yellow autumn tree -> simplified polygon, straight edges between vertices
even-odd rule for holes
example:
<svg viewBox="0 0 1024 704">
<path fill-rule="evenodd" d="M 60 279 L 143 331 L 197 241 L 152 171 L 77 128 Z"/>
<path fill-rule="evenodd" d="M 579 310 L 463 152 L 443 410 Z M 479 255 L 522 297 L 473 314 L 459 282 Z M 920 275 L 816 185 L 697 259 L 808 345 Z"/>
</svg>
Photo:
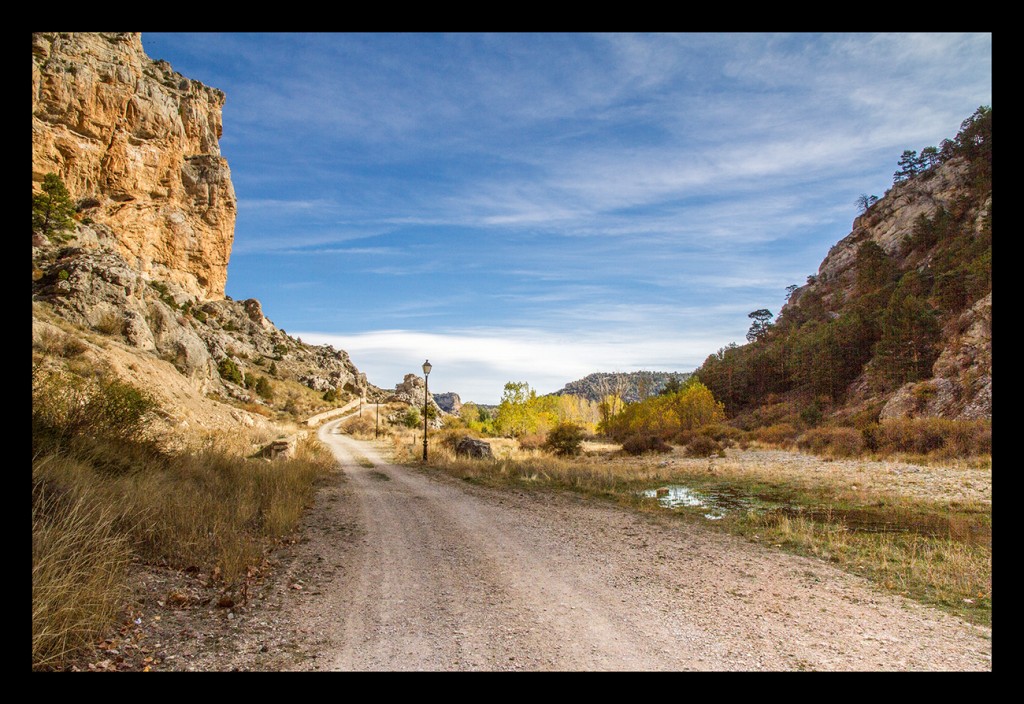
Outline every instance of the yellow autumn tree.
<svg viewBox="0 0 1024 704">
<path fill-rule="evenodd" d="M 633 434 L 654 435 L 666 440 L 685 430 L 694 430 L 712 423 L 720 422 L 725 419 L 724 404 L 715 400 L 709 388 L 694 379 L 685 384 L 679 391 L 653 397 L 627 405 L 617 414 L 603 421 L 600 425 L 601 431 L 619 441 Z"/>
</svg>

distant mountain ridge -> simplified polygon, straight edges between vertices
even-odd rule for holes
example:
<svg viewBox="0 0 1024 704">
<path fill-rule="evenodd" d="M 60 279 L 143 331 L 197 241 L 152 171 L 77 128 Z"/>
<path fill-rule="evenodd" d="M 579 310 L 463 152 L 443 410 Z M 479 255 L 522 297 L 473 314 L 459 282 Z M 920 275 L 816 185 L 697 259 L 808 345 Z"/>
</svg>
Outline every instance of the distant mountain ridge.
<svg viewBox="0 0 1024 704">
<path fill-rule="evenodd" d="M 606 396 L 614 394 L 620 396 L 625 402 L 634 402 L 659 394 L 672 379 L 682 382 L 691 376 L 693 372 L 671 372 L 642 370 L 633 372 L 599 372 L 590 374 L 581 379 L 567 383 L 562 389 L 550 395 L 572 395 L 598 402 Z"/>
</svg>

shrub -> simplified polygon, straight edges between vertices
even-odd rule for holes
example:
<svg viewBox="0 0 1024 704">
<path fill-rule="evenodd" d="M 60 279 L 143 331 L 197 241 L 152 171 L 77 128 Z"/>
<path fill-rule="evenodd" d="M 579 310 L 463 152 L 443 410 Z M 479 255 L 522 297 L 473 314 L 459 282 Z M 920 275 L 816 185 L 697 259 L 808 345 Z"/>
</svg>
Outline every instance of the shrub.
<svg viewBox="0 0 1024 704">
<path fill-rule="evenodd" d="M 546 439 L 543 433 L 529 433 L 518 436 L 517 442 L 520 449 L 525 451 L 538 450 L 544 449 Z"/>
<path fill-rule="evenodd" d="M 707 435 L 697 434 L 686 447 L 685 454 L 690 457 L 707 457 L 711 455 L 720 455 L 724 453 L 724 449 L 721 443 Z"/>
<path fill-rule="evenodd" d="M 638 455 L 648 452 L 654 452 L 665 453 L 671 451 L 671 447 L 658 436 L 649 434 L 637 434 L 626 438 L 622 443 L 622 447 L 624 451 L 631 455 Z"/>
<path fill-rule="evenodd" d="M 222 378 L 238 385 L 243 385 L 244 379 L 242 374 L 235 361 L 229 357 L 224 357 L 218 365 L 218 372 Z"/>
<path fill-rule="evenodd" d="M 813 401 L 800 412 L 800 419 L 808 426 L 812 427 L 817 425 L 821 422 L 823 415 L 819 404 L 816 399 L 815 401 Z"/>
<path fill-rule="evenodd" d="M 729 425 L 722 423 L 712 423 L 699 429 L 699 434 L 709 437 L 719 442 L 726 441 L 734 441 L 743 437 L 744 431 Z"/>
<path fill-rule="evenodd" d="M 45 354 L 61 356 L 68 358 L 72 358 L 84 353 L 88 349 L 84 342 L 78 338 L 56 331 L 44 330 L 40 335 L 38 340 L 32 345 Z"/>
<path fill-rule="evenodd" d="M 991 422 L 982 420 L 972 421 L 932 418 L 915 419 L 892 419 L 868 425 L 861 432 L 863 442 L 869 450 L 883 455 L 897 453 L 932 455 L 942 457 L 959 457 L 991 454 Z"/>
<path fill-rule="evenodd" d="M 452 415 L 445 415 L 442 420 L 442 428 L 449 429 L 461 429 L 466 427 L 466 423 L 460 416 Z"/>
<path fill-rule="evenodd" d="M 146 392 L 116 378 L 82 378 L 63 373 L 42 373 L 33 368 L 32 428 L 34 449 L 37 442 L 46 444 L 76 437 L 138 439 L 148 426 L 157 405 L 153 397 Z"/>
<path fill-rule="evenodd" d="M 254 389 L 259 396 L 266 400 L 273 400 L 273 390 L 267 376 L 262 375 L 257 378 Z"/>
<path fill-rule="evenodd" d="M 797 435 L 797 430 L 792 424 L 786 423 L 779 423 L 768 426 L 758 428 L 750 432 L 754 439 L 760 442 L 771 445 L 784 447 L 793 443 Z"/>
<path fill-rule="evenodd" d="M 862 454 L 865 448 L 862 433 L 851 427 L 824 427 L 809 430 L 800 435 L 796 441 L 800 449 L 823 457 L 852 457 Z"/>
<path fill-rule="evenodd" d="M 369 415 L 356 415 L 344 421 L 341 425 L 343 431 L 357 438 L 366 439 L 375 435 L 376 429 L 375 419 Z"/>
<path fill-rule="evenodd" d="M 580 453 L 583 439 L 583 430 L 579 425 L 569 422 L 564 422 L 552 429 L 549 433 L 544 445 L 544 449 L 561 456 L 575 456 Z"/>
<path fill-rule="evenodd" d="M 688 445 L 693 439 L 697 435 L 697 431 L 691 430 L 682 430 L 676 433 L 672 439 L 675 444 L 682 446 Z"/>
<path fill-rule="evenodd" d="M 417 408 L 413 406 L 410 406 L 402 418 L 402 422 L 408 429 L 417 428 L 421 422 L 421 417 Z"/>
<path fill-rule="evenodd" d="M 102 315 L 100 319 L 94 327 L 97 331 L 107 335 L 120 335 L 124 326 L 123 317 L 118 311 L 111 311 Z"/>
</svg>

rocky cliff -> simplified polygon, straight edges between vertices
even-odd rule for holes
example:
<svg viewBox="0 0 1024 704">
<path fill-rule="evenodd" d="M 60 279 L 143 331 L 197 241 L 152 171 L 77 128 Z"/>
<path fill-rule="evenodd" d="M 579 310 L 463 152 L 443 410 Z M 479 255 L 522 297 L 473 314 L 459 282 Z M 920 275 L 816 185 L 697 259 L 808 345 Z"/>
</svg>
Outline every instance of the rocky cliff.
<svg viewBox="0 0 1024 704">
<path fill-rule="evenodd" d="M 33 35 L 32 97 L 32 168 L 34 192 L 47 172 L 58 173 L 76 202 L 82 226 L 76 234 L 78 244 L 87 247 L 105 245 L 118 252 L 130 268 L 150 278 L 174 282 L 191 296 L 206 300 L 223 298 L 235 224 L 236 200 L 227 162 L 220 154 L 221 116 L 225 93 L 175 73 L 167 62 L 151 60 L 144 52 L 139 33 L 100 33 L 37 33 Z"/>
<path fill-rule="evenodd" d="M 451 414 L 458 415 L 463 405 L 459 394 L 452 392 L 446 392 L 432 395 L 435 402 L 444 412 Z"/>
<path fill-rule="evenodd" d="M 849 234 L 831 248 L 816 271 L 803 286 L 792 286 L 778 319 L 752 325 L 746 346 L 730 345 L 711 355 L 696 373 L 733 415 L 745 417 L 751 424 L 776 422 L 815 423 L 827 415 L 860 423 L 878 419 L 909 417 L 938 417 L 970 420 L 991 418 L 992 178 L 991 108 L 983 106 L 963 122 L 955 139 L 944 140 L 941 148 L 925 147 L 920 158 L 911 150 L 905 151 L 892 187 L 880 198 L 863 195 L 858 201 L 862 209 Z"/>
<path fill-rule="evenodd" d="M 168 409 L 189 405 L 196 409 L 173 419 L 175 424 L 194 422 L 210 426 L 216 413 L 184 399 L 192 393 L 202 402 L 231 401 L 236 405 L 224 417 L 251 421 L 284 413 L 300 419 L 360 396 L 379 401 L 387 394 L 369 383 L 343 350 L 304 344 L 267 320 L 258 299 L 235 301 L 223 295 L 235 221 L 235 197 L 227 164 L 218 149 L 224 93 L 175 73 L 168 64 L 145 57 L 139 33 L 41 33 L 33 36 L 33 192 L 37 192 L 46 173 L 57 173 L 78 205 L 72 232 L 51 239 L 33 232 L 33 363 L 59 365 L 69 349 L 89 349 L 88 358 L 153 391 Z"/>
<path fill-rule="evenodd" d="M 780 316 L 798 314 L 803 301 L 822 306 L 832 320 L 847 315 L 864 295 L 865 265 L 864 245 L 877 245 L 890 269 L 922 282 L 916 286 L 922 299 L 927 300 L 939 330 L 926 352 L 934 362 L 917 378 L 890 389 L 871 383 L 870 372 L 853 383 L 847 398 L 853 402 L 873 397 L 884 399 L 880 418 L 916 417 L 991 418 L 991 310 L 992 298 L 990 282 L 978 298 L 963 293 L 954 300 L 935 282 L 970 275 L 942 259 L 968 258 L 971 243 L 990 240 L 992 190 L 978 194 L 970 185 L 970 163 L 957 157 L 918 177 L 895 185 L 887 195 L 854 221 L 851 233 L 831 248 L 810 283 L 795 290 Z M 942 236 L 947 242 L 919 243 L 924 223 L 934 225 L 938 219 L 955 222 Z M 941 247 L 955 240 L 963 240 L 944 256 Z M 874 367 L 876 371 L 886 360 L 875 359 Z"/>
</svg>

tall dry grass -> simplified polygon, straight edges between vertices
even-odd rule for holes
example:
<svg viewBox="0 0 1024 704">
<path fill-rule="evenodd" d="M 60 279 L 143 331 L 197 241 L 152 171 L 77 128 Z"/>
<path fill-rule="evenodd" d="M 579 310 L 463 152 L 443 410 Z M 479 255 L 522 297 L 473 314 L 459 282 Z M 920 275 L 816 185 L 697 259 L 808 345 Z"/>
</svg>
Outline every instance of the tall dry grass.
<svg viewBox="0 0 1024 704">
<path fill-rule="evenodd" d="M 298 441 L 292 459 L 270 461 L 251 458 L 254 438 L 237 433 L 231 438 L 208 436 L 188 442 L 157 442 L 146 433 L 148 415 L 157 410 L 143 393 L 111 378 L 81 379 L 62 373 L 34 373 L 33 420 L 33 668 L 56 668 L 73 652 L 112 624 L 124 599 L 126 571 L 131 560 L 181 567 L 196 567 L 229 584 L 245 578 L 248 567 L 259 563 L 272 542 L 295 529 L 320 480 L 335 466 L 327 450 L 310 435 Z"/>
<path fill-rule="evenodd" d="M 62 464 L 61 472 L 76 472 L 75 461 L 46 458 L 37 463 L 43 471 L 33 471 L 32 531 L 32 661 L 34 669 L 57 665 L 104 630 L 118 615 L 125 593 L 124 581 L 131 556 L 131 545 L 122 528 L 130 519 L 125 510 L 105 501 L 100 492 L 83 485 L 68 487 L 45 479 L 47 465 Z"/>
</svg>

